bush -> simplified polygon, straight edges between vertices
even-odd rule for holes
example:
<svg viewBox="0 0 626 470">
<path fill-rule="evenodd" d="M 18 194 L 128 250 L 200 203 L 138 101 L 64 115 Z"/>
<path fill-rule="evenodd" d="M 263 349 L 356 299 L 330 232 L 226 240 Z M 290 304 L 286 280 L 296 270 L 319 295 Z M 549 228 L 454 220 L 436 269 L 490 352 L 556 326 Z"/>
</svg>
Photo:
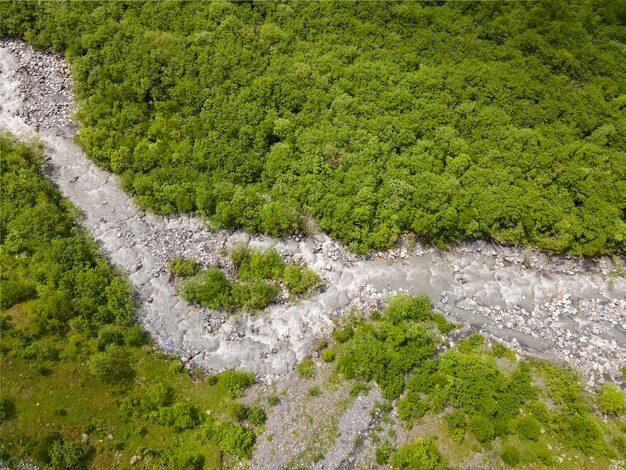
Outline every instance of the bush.
<svg viewBox="0 0 626 470">
<path fill-rule="evenodd" d="M 604 414 L 613 415 L 620 415 L 624 413 L 624 401 L 625 399 L 624 394 L 616 384 L 610 383 L 602 385 L 598 400 L 598 405 L 600 409 Z"/>
<path fill-rule="evenodd" d="M 274 279 L 278 279 L 282 277 L 284 272 L 284 264 L 278 252 L 274 249 L 269 249 L 265 251 L 252 250 L 246 247 L 240 247 L 232 251 L 231 256 L 237 270 L 237 278 L 243 280 Z"/>
<path fill-rule="evenodd" d="M 315 397 L 319 396 L 320 392 L 320 391 L 319 387 L 310 387 L 307 391 L 307 395 L 311 397 Z"/>
<path fill-rule="evenodd" d="M 50 467 L 53 469 L 62 469 L 67 470 L 76 469 L 82 467 L 81 462 L 85 459 L 89 452 L 89 447 L 87 443 L 78 443 L 62 440 L 55 440 L 52 444 L 49 451 Z"/>
<path fill-rule="evenodd" d="M 225 406 L 225 410 L 227 414 L 236 420 L 242 420 L 246 418 L 248 411 L 244 405 L 235 401 L 234 403 L 230 403 Z"/>
<path fill-rule="evenodd" d="M 315 287 L 320 283 L 320 278 L 315 272 L 308 268 L 303 268 L 294 264 L 289 264 L 284 271 L 284 282 L 291 295 L 301 295 L 309 291 Z"/>
<path fill-rule="evenodd" d="M 375 460 L 377 464 L 382 465 L 386 465 L 389 461 L 390 457 L 395 450 L 391 443 L 385 441 L 376 449 L 375 456 Z"/>
<path fill-rule="evenodd" d="M 15 416 L 16 411 L 15 402 L 11 399 L 3 396 L 0 400 L 0 424 L 4 423 Z"/>
<path fill-rule="evenodd" d="M 445 420 L 447 424 L 449 434 L 452 439 L 459 444 L 463 441 L 465 433 L 467 427 L 464 414 L 460 411 L 457 410 L 452 412 L 445 416 Z"/>
<path fill-rule="evenodd" d="M 254 374 L 248 372 L 236 370 L 228 370 L 218 374 L 218 384 L 228 393 L 229 397 L 235 399 L 241 397 L 246 388 L 253 384 L 254 380 Z"/>
<path fill-rule="evenodd" d="M 162 407 L 150 414 L 153 421 L 159 424 L 173 427 L 175 431 L 179 432 L 188 429 L 192 429 L 198 426 L 201 421 L 201 416 L 197 408 L 186 402 L 179 402 L 169 407 Z"/>
<path fill-rule="evenodd" d="M 182 298 L 187 302 L 200 304 L 210 308 L 222 309 L 223 308 L 228 308 L 232 306 L 231 291 L 231 285 L 222 271 L 217 268 L 210 268 L 205 271 L 188 278 L 180 282 L 177 286 L 177 291 Z"/>
<path fill-rule="evenodd" d="M 463 352 L 469 353 L 474 351 L 484 344 L 484 339 L 479 333 L 474 333 L 468 337 L 458 342 L 458 351 Z"/>
<path fill-rule="evenodd" d="M 492 348 L 492 352 L 495 357 L 505 357 L 512 360 L 515 360 L 515 353 L 507 348 L 507 347 L 500 343 L 495 343 Z"/>
<path fill-rule="evenodd" d="M 269 406 L 277 406 L 280 402 L 280 398 L 276 395 L 275 394 L 267 397 L 267 402 Z"/>
<path fill-rule="evenodd" d="M 491 441 L 495 436 L 495 429 L 494 424 L 492 420 L 482 415 L 474 415 L 470 420 L 469 427 L 472 432 L 476 438 L 479 442 L 484 443 Z"/>
<path fill-rule="evenodd" d="M 517 423 L 517 434 L 526 439 L 534 441 L 538 440 L 541 434 L 541 426 L 539 422 L 534 417 L 530 416 L 525 416 L 527 417 L 518 418 Z"/>
<path fill-rule="evenodd" d="M 149 387 L 141 399 L 141 406 L 144 412 L 148 412 L 172 405 L 174 397 L 173 389 L 166 384 L 158 383 Z"/>
<path fill-rule="evenodd" d="M 390 464 L 393 468 L 402 469 L 437 470 L 447 470 L 447 465 L 434 444 L 431 441 L 417 440 L 415 444 L 405 444 L 398 450 L 391 455 Z"/>
<path fill-rule="evenodd" d="M 51 459 L 50 455 L 52 447 L 54 443 L 62 441 L 62 436 L 57 432 L 49 432 L 44 434 L 38 439 L 33 447 L 32 451 L 32 455 L 35 461 L 36 462 L 43 466 L 50 463 Z"/>
<path fill-rule="evenodd" d="M 521 455 L 519 450 L 515 447 L 509 444 L 503 446 L 500 455 L 505 464 L 511 467 L 515 467 L 520 463 L 521 459 Z"/>
<path fill-rule="evenodd" d="M 101 381 L 110 385 L 117 384 L 124 384 L 132 380 L 135 376 L 135 372 L 132 366 L 127 352 L 124 348 L 117 346 L 110 346 L 106 351 L 94 354 L 89 361 L 89 371 Z"/>
<path fill-rule="evenodd" d="M 196 260 L 192 259 L 186 259 L 181 257 L 177 257 L 168 262 L 168 269 L 175 275 L 181 277 L 188 277 L 196 274 L 200 272 L 201 266 Z"/>
<path fill-rule="evenodd" d="M 298 374 L 302 377 L 309 378 L 313 376 L 314 372 L 314 361 L 310 358 L 306 358 L 296 366 L 296 370 Z"/>
<path fill-rule="evenodd" d="M 182 453 L 178 454 L 161 456 L 154 463 L 152 467 L 155 470 L 203 470 L 205 458 L 202 454 L 191 454 Z"/>
<path fill-rule="evenodd" d="M 248 409 L 247 416 L 248 421 L 255 426 L 259 426 L 265 423 L 266 419 L 266 415 L 265 411 L 261 408 L 257 406 L 253 406 Z"/>
<path fill-rule="evenodd" d="M 119 326 L 113 325 L 104 325 L 98 333 L 97 342 L 97 347 L 99 351 L 104 351 L 108 346 L 112 345 L 121 346 L 125 344 L 124 336 Z"/>
<path fill-rule="evenodd" d="M 321 354 L 321 360 L 324 362 L 328 363 L 334 361 L 336 354 L 334 350 L 332 349 L 324 349 Z"/>
<path fill-rule="evenodd" d="M 333 338 L 340 343 L 345 343 L 353 337 L 354 333 L 354 329 L 351 325 L 347 325 L 339 329 L 334 330 L 332 333 Z"/>
<path fill-rule="evenodd" d="M 217 434 L 217 443 L 222 451 L 228 454 L 243 458 L 249 458 L 255 439 L 253 431 L 238 424 L 226 424 Z"/>
<path fill-rule="evenodd" d="M 149 343 L 149 337 L 140 325 L 134 324 L 127 329 L 125 334 L 126 342 L 127 346 L 138 347 Z"/>
</svg>

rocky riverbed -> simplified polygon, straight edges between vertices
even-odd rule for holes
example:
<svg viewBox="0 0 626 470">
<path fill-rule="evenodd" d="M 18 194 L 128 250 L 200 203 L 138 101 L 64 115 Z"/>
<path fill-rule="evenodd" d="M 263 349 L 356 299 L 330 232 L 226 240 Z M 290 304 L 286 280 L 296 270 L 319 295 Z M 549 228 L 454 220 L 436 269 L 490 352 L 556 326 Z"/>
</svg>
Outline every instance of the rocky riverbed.
<svg viewBox="0 0 626 470">
<path fill-rule="evenodd" d="M 548 255 L 532 249 L 499 246 L 485 241 L 463 243 L 444 251 L 424 247 L 408 238 L 389 251 L 359 257 L 323 234 L 277 239 L 229 231 L 207 231 L 202 220 L 189 216 L 163 217 L 143 212 L 121 188 L 117 177 L 93 165 L 73 141 L 76 129 L 70 118 L 74 107 L 69 69 L 59 56 L 36 52 L 20 41 L 0 41 L 0 126 L 23 140 L 36 139 L 42 143 L 47 160 L 44 171 L 68 198 L 84 213 L 80 223 L 93 234 L 110 261 L 129 274 L 138 298 L 138 320 L 162 349 L 178 355 L 190 366 L 198 365 L 213 370 L 240 366 L 269 378 L 289 372 L 296 361 L 312 354 L 319 338 L 326 336 L 347 309 L 358 308 L 367 311 L 380 307 L 387 295 L 399 292 L 430 294 L 437 309 L 472 330 L 478 330 L 520 352 L 535 354 L 571 364 L 583 372 L 589 387 L 606 380 L 622 381 L 618 368 L 626 363 L 626 278 L 622 274 L 624 258 L 589 258 Z M 308 265 L 324 278 L 326 290 L 296 304 L 281 302 L 254 316 L 245 314 L 228 317 L 222 312 L 192 307 L 180 299 L 164 266 L 174 256 L 196 257 L 202 264 L 228 266 L 227 250 L 239 244 L 260 248 L 275 247 L 284 258 Z"/>
</svg>

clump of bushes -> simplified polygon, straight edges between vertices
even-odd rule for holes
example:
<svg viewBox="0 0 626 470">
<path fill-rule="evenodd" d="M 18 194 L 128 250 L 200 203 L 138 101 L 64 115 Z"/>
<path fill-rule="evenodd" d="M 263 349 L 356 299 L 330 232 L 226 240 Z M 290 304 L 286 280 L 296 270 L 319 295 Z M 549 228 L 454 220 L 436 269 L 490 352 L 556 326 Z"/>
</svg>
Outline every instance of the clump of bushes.
<svg viewBox="0 0 626 470">
<path fill-rule="evenodd" d="M 404 375 L 434 354 L 436 347 L 429 329 L 430 325 L 437 326 L 428 298 L 423 296 L 413 297 L 400 295 L 391 299 L 387 308 L 379 314 L 379 319 L 370 323 L 360 322 L 353 326 L 347 325 L 332 334 L 339 343 L 344 343 L 340 353 L 336 358 L 338 370 L 350 379 L 354 378 L 366 381 L 376 381 L 381 388 L 384 398 L 395 399 L 404 391 L 405 382 Z"/>
<path fill-rule="evenodd" d="M 320 284 L 320 278 L 311 270 L 294 264 L 285 265 L 277 251 L 273 249 L 264 251 L 252 250 L 245 247 L 234 249 L 231 255 L 236 271 L 235 279 L 230 282 L 219 268 L 210 268 L 194 275 L 180 282 L 177 287 L 177 291 L 182 298 L 188 302 L 200 304 L 211 308 L 233 310 L 241 309 L 246 310 L 259 310 L 264 308 L 274 300 L 279 291 L 279 282 L 283 281 L 292 296 L 296 296 L 304 294 Z"/>
</svg>

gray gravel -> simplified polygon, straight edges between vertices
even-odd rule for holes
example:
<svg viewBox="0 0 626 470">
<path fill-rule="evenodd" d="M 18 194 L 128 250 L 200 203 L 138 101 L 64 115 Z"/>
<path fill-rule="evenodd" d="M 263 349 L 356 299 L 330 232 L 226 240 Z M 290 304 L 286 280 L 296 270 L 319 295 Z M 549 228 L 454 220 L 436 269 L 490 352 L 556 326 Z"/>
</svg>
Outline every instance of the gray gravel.
<svg viewBox="0 0 626 470">
<path fill-rule="evenodd" d="M 208 232 L 200 219 L 188 216 L 164 217 L 143 213 L 120 188 L 118 178 L 92 164 L 72 141 L 75 128 L 69 119 L 73 105 L 69 73 L 61 57 L 35 52 L 19 41 L 6 41 L 0 45 L 0 125 L 22 139 L 37 139 L 42 142 L 48 160 L 45 170 L 57 186 L 84 214 L 80 223 L 93 234 L 110 260 L 129 275 L 139 298 L 138 319 L 162 349 L 180 356 L 188 366 L 198 365 L 214 370 L 240 366 L 269 377 L 290 372 L 295 362 L 311 354 L 318 339 L 328 334 L 346 309 L 355 307 L 370 310 L 381 306 L 386 295 L 400 291 L 429 294 L 440 311 L 520 350 L 574 364 L 583 372 L 590 386 L 607 379 L 622 380 L 617 368 L 625 363 L 626 329 L 626 278 L 618 275 L 610 258 L 550 257 L 538 251 L 522 248 L 504 247 L 485 242 L 462 243 L 445 252 L 402 241 L 396 249 L 363 257 L 348 253 L 344 247 L 324 235 L 278 239 L 235 232 Z M 206 265 L 229 265 L 220 251 L 240 243 L 259 248 L 276 247 L 285 259 L 308 264 L 326 280 L 327 290 L 299 303 L 279 302 L 257 316 L 243 314 L 228 318 L 221 312 L 191 307 L 177 297 L 164 265 L 175 255 L 193 256 Z"/>
</svg>

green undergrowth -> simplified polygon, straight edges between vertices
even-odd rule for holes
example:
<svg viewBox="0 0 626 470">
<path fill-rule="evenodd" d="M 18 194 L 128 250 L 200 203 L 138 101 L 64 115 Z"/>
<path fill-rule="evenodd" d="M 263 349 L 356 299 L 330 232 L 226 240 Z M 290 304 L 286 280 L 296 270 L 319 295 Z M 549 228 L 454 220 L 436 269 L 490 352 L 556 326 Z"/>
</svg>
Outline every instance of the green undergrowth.
<svg viewBox="0 0 626 470">
<path fill-rule="evenodd" d="M 0 460 L 12 466 L 17 460 L 32 461 L 42 469 L 127 468 L 132 457 L 139 458 L 133 468 L 181 469 L 220 468 L 223 453 L 245 459 L 250 453 L 256 431 L 263 422 L 263 410 L 251 409 L 234 416 L 226 412 L 255 378 L 247 372 L 229 371 L 202 381 L 185 373 L 180 360 L 157 351 L 135 320 L 130 282 L 110 267 L 91 238 L 74 222 L 77 212 L 36 169 L 42 158 L 37 151 L 3 135 L 0 139 L 0 271 L 2 286 L 0 290 L 0 385 Z"/>
<path fill-rule="evenodd" d="M 261 310 L 270 304 L 280 291 L 280 286 L 284 285 L 288 290 L 291 298 L 296 299 L 309 293 L 322 282 L 319 277 L 313 270 L 294 263 L 285 263 L 274 248 L 263 251 L 240 247 L 232 251 L 231 255 L 235 270 L 235 276 L 232 281 L 228 279 L 223 271 L 218 268 L 209 268 L 200 272 L 197 263 L 193 260 L 174 259 L 170 264 L 171 271 L 178 276 L 189 276 L 177 284 L 177 291 L 182 298 L 188 302 L 202 305 L 211 308 L 233 310 Z"/>
<path fill-rule="evenodd" d="M 369 321 L 355 315 L 351 316 L 333 333 L 336 343 L 324 350 L 335 351 L 337 368 L 346 378 L 378 383 L 384 398 L 393 402 L 395 413 L 406 426 L 419 428 L 427 417 L 442 417 L 448 436 L 444 438 L 435 434 L 429 437 L 443 439 L 441 445 L 462 448 L 467 440 L 475 443 L 475 450 L 483 449 L 500 457 L 505 466 L 528 465 L 552 465 L 558 457 L 550 448 L 576 452 L 600 462 L 626 459 L 626 426 L 616 415 L 623 413 L 624 395 L 615 384 L 604 385 L 596 397 L 582 387 L 580 377 L 571 370 L 543 360 L 518 358 L 501 344 L 488 345 L 482 336 L 475 334 L 461 340 L 452 348 L 436 351 L 446 340 L 440 333 L 454 327 L 432 311 L 429 298 L 400 295 L 389 300 L 387 308 L 372 314 Z M 431 440 L 427 440 L 380 450 L 379 458 L 390 462 L 396 468 L 445 468 L 446 464 L 435 456 Z M 411 467 L 415 455 L 433 455 L 427 466 Z M 599 410 L 609 415 L 603 420 Z"/>
</svg>

